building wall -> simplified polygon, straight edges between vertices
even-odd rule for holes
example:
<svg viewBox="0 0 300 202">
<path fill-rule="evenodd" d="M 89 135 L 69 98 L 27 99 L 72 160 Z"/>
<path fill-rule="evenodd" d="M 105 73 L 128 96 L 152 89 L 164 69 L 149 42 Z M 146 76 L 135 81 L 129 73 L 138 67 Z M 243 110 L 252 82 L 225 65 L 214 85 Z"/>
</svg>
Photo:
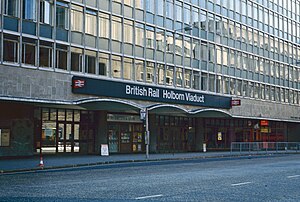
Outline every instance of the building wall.
<svg viewBox="0 0 300 202">
<path fill-rule="evenodd" d="M 0 156 L 24 156 L 33 155 L 34 151 L 34 140 L 35 134 L 34 134 L 33 111 L 33 107 L 26 105 L 19 104 L 13 103 L 0 103 L 1 112 L 0 115 L 0 128 L 10 129 L 10 143 L 8 147 L 0 147 Z"/>
</svg>

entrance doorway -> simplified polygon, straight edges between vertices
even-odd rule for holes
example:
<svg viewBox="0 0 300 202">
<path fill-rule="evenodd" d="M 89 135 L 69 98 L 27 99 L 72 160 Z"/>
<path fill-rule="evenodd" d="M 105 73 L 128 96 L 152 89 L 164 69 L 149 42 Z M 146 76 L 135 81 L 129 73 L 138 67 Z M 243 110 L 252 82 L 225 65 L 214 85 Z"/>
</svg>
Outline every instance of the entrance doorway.
<svg viewBox="0 0 300 202">
<path fill-rule="evenodd" d="M 60 152 L 79 152 L 79 124 L 67 123 L 63 123 L 59 122 L 56 134 L 58 134 L 57 151 Z"/>
</svg>

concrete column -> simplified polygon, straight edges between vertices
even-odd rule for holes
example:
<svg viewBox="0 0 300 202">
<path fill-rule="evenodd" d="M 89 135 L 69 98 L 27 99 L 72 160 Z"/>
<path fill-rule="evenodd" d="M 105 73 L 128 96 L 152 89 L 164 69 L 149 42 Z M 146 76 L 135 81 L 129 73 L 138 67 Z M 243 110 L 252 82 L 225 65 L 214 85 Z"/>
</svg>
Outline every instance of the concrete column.
<svg viewBox="0 0 300 202">
<path fill-rule="evenodd" d="M 155 125 L 155 115 L 153 115 L 149 114 L 149 122 L 150 138 L 150 154 L 152 153 L 156 153 L 157 151 L 157 138 L 158 140 L 157 135 L 158 135 L 157 132 L 157 127 Z"/>
<path fill-rule="evenodd" d="M 100 148 L 101 144 L 108 144 L 107 129 L 107 112 L 105 111 L 97 111 L 95 115 L 96 121 L 96 127 L 95 144 L 95 150 L 96 154 L 100 154 Z"/>
<path fill-rule="evenodd" d="M 195 136 L 195 150 L 198 151 L 203 151 L 204 135 L 204 129 L 203 122 L 203 118 L 196 118 L 196 124 L 195 128 L 196 126 L 195 133 L 196 133 Z"/>
</svg>

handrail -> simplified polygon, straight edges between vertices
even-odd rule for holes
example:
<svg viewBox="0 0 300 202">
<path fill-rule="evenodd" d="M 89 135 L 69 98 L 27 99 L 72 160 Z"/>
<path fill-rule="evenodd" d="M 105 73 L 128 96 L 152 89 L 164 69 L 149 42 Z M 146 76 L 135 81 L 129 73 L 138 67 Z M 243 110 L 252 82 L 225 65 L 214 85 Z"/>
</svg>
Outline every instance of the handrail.
<svg viewBox="0 0 300 202">
<path fill-rule="evenodd" d="M 300 152 L 300 142 L 232 142 L 230 151 L 232 155 L 234 152 L 245 153 L 253 154 L 254 153 L 266 153 L 291 152 Z"/>
</svg>

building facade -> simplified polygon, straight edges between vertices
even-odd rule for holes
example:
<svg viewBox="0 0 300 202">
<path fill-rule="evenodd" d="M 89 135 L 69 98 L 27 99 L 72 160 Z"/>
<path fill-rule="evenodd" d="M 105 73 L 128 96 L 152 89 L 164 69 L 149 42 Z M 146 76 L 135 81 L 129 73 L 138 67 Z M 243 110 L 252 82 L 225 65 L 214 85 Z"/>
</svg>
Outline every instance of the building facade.
<svg viewBox="0 0 300 202">
<path fill-rule="evenodd" d="M 69 153 L 98 154 L 102 144 L 108 144 L 110 153 L 145 153 L 146 145 L 150 145 L 150 152 L 183 152 L 202 151 L 204 143 L 208 150 L 225 150 L 230 148 L 231 142 L 259 142 L 300 141 L 300 72 L 299 68 L 300 54 L 300 0 L 294 0 L 100 0 L 1 0 L 0 9 L 0 82 L 0 156 L 22 156 L 33 155 L 38 152 L 49 153 Z M 147 119 L 143 120 L 145 111 Z"/>
</svg>

